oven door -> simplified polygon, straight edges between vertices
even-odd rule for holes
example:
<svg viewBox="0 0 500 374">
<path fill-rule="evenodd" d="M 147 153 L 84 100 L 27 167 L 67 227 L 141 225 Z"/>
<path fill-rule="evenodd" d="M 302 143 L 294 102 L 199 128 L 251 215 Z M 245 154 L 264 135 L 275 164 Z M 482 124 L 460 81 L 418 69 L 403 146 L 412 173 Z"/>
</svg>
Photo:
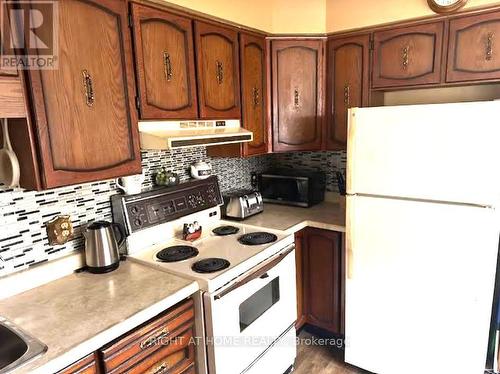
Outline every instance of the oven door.
<svg viewBox="0 0 500 374">
<path fill-rule="evenodd" d="M 271 344 L 285 332 L 296 321 L 296 295 L 295 256 L 294 245 L 290 247 L 265 262 L 257 269 L 253 269 L 250 274 L 242 276 L 215 294 L 204 294 L 207 316 L 206 323 L 207 331 L 210 374 L 233 374 L 240 373 L 261 356 Z"/>
</svg>

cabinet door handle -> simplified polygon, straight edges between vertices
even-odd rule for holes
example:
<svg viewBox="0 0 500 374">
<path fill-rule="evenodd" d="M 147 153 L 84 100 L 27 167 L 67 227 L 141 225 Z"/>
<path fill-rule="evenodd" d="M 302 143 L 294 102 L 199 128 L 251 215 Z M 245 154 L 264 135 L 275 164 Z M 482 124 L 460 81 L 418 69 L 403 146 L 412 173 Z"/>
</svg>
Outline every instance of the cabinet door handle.
<svg viewBox="0 0 500 374">
<path fill-rule="evenodd" d="M 140 349 L 142 350 L 147 349 L 156 344 L 158 344 L 158 341 L 160 341 L 165 338 L 170 334 L 169 330 L 166 328 L 164 328 L 157 334 L 153 336 L 148 337 L 148 338 L 140 343 Z"/>
<path fill-rule="evenodd" d="M 157 366 L 148 373 L 150 374 L 163 374 L 167 373 L 169 368 L 167 362 L 162 362 L 161 364 Z"/>
<path fill-rule="evenodd" d="M 90 107 L 94 106 L 95 99 L 94 94 L 93 83 L 92 78 L 89 72 L 86 69 L 82 70 L 84 89 L 85 87 L 85 95 L 86 105 Z"/>
<path fill-rule="evenodd" d="M 350 107 L 350 86 L 347 82 L 344 87 L 344 103 L 347 109 L 348 108 Z"/>
<path fill-rule="evenodd" d="M 486 48 L 486 52 L 485 59 L 488 61 L 492 60 L 493 56 L 493 46 L 494 32 L 493 34 L 492 32 L 488 34 L 487 39 Z"/>
<path fill-rule="evenodd" d="M 253 107 L 256 108 L 258 107 L 260 103 L 260 100 L 259 89 L 256 87 L 255 86 L 252 90 L 253 100 Z"/>
<path fill-rule="evenodd" d="M 406 70 L 408 68 L 409 64 L 409 58 L 410 48 L 409 46 L 405 46 L 402 51 L 402 65 L 404 70 Z"/>
<path fill-rule="evenodd" d="M 170 56 L 168 52 L 164 50 L 163 55 L 164 71 L 167 81 L 171 81 L 173 77 L 173 71 Z"/>
<path fill-rule="evenodd" d="M 294 90 L 294 107 L 297 109 L 299 109 L 300 105 L 300 93 L 298 88 L 296 87 Z"/>
<path fill-rule="evenodd" d="M 222 62 L 218 61 L 216 61 L 216 79 L 219 85 L 223 84 L 224 76 L 223 66 Z"/>
</svg>

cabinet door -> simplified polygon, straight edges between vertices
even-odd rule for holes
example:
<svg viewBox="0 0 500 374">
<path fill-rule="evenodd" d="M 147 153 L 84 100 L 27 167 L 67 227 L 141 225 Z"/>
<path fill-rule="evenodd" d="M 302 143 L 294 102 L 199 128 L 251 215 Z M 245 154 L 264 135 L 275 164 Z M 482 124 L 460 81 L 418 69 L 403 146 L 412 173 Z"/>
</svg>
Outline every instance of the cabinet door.
<svg viewBox="0 0 500 374">
<path fill-rule="evenodd" d="M 369 87 L 369 75 L 368 71 L 369 67 L 369 49 L 370 35 L 361 35 L 347 38 L 335 39 L 328 41 L 328 101 L 326 135 L 326 145 L 327 149 L 332 150 L 345 149 L 347 142 L 347 123 L 348 119 L 347 112 L 350 107 L 362 107 L 368 105 Z"/>
<path fill-rule="evenodd" d="M 138 136 L 137 116 L 134 106 L 135 93 L 131 54 L 131 43 L 127 26 L 127 7 L 125 1 L 107 0 L 67 0 L 59 2 L 58 69 L 28 71 L 30 78 L 35 121 L 37 131 L 44 183 L 45 188 L 111 178 L 141 172 L 141 163 Z M 33 32 L 45 33 L 44 24 Z"/>
<path fill-rule="evenodd" d="M 444 22 L 436 22 L 416 26 L 389 30 L 374 33 L 373 73 L 372 88 L 407 86 L 440 83 Z"/>
<path fill-rule="evenodd" d="M 450 38 L 448 55 L 447 76 L 447 82 L 455 82 L 494 79 L 500 79 L 500 12 L 495 12 L 481 15 L 466 17 L 450 20 Z"/>
<path fill-rule="evenodd" d="M 305 301 L 307 304 L 307 322 L 335 334 L 341 334 L 341 234 L 337 232 L 312 228 L 307 228 L 304 233 L 305 269 L 305 290 L 306 294 Z"/>
<path fill-rule="evenodd" d="M 242 113 L 243 127 L 253 132 L 254 141 L 243 144 L 244 155 L 248 156 L 268 153 L 268 129 L 266 117 L 266 46 L 264 37 L 258 37 L 247 34 L 240 34 L 241 75 L 242 95 Z"/>
<path fill-rule="evenodd" d="M 197 115 L 197 102 L 192 24 L 190 19 L 133 3 L 132 8 L 136 63 L 140 95 L 140 105 L 141 119 L 195 119 Z"/>
<path fill-rule="evenodd" d="M 273 105 L 273 151 L 320 150 L 322 145 L 323 79 L 323 40 L 308 40 L 304 41 L 272 41 Z"/>
<path fill-rule="evenodd" d="M 10 48 L 11 44 L 11 35 L 12 33 L 8 16 L 8 11 L 5 5 L 4 1 L 0 1 L 0 13 L 3 15 L 0 30 L 0 57 L 2 57 L 0 61 L 0 101 L 2 105 L 0 107 L 0 118 L 19 118 L 26 117 L 26 108 L 22 81 L 17 69 L 4 65 L 3 56 L 7 56 L 6 61 L 10 61 L 9 56 L 15 55 L 14 50 Z"/>
<path fill-rule="evenodd" d="M 2 22 L 0 26 L 0 56 L 11 56 L 15 54 L 15 51 L 11 48 L 12 44 L 12 36 L 13 30 L 10 23 L 9 18 L 9 11 L 12 8 L 13 4 L 10 4 L 9 10 L 8 8 L 4 0 L 0 0 L 0 14 L 2 14 Z M 18 76 L 17 68 L 13 68 L 4 65 L 4 61 L 0 59 L 0 77 L 9 76 Z"/>
<path fill-rule="evenodd" d="M 195 28 L 196 47 L 197 55 L 198 87 L 200 114 L 201 118 L 211 118 L 240 119 L 240 99 L 238 34 L 236 31 L 201 22 L 195 21 Z"/>
</svg>

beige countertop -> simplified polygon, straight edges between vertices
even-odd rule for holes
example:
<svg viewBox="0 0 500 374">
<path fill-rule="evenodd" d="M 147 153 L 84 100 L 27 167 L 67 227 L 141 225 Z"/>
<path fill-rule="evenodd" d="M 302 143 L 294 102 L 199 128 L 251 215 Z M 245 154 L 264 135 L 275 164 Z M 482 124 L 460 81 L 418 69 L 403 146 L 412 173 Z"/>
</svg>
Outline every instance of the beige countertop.
<svg viewBox="0 0 500 374">
<path fill-rule="evenodd" d="M 326 201 L 309 208 L 295 207 L 268 203 L 264 203 L 264 211 L 261 213 L 246 219 L 242 222 L 246 224 L 266 228 L 284 231 L 289 234 L 296 232 L 307 226 L 341 232 L 345 232 L 345 207 L 337 202 L 326 202 Z"/>
<path fill-rule="evenodd" d="M 69 275 L 44 285 L 0 301 L 0 316 L 5 317 L 48 346 L 47 353 L 15 371 L 14 373 L 53 373 L 71 364 L 193 294 L 199 289 L 195 282 L 130 261 L 121 262 L 119 268 L 111 273 L 98 275 L 83 272 Z"/>
</svg>

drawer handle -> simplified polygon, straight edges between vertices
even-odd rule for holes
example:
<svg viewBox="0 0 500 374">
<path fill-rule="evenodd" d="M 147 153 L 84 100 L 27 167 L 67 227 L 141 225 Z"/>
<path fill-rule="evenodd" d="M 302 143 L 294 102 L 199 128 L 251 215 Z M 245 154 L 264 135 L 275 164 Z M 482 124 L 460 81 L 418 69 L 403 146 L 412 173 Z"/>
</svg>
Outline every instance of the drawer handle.
<svg viewBox="0 0 500 374">
<path fill-rule="evenodd" d="M 260 103 L 260 100 L 259 89 L 256 87 L 255 86 L 252 90 L 253 100 L 253 107 L 256 108 L 258 107 Z"/>
<path fill-rule="evenodd" d="M 406 70 L 408 68 L 409 64 L 409 56 L 410 48 L 409 46 L 405 46 L 402 51 L 402 65 L 404 70 Z"/>
<path fill-rule="evenodd" d="M 163 55 L 164 71 L 167 81 L 171 81 L 173 77 L 173 71 L 170 56 L 168 52 L 164 50 Z"/>
<path fill-rule="evenodd" d="M 347 108 L 351 107 L 350 106 L 350 86 L 347 82 L 344 87 L 344 103 Z"/>
<path fill-rule="evenodd" d="M 216 79 L 218 84 L 220 85 L 223 83 L 224 75 L 223 66 L 222 62 L 218 61 L 216 61 Z"/>
<path fill-rule="evenodd" d="M 167 363 L 165 362 L 163 362 L 151 371 L 150 374 L 162 374 L 167 373 L 169 368 Z"/>
<path fill-rule="evenodd" d="M 494 33 L 489 33 L 487 37 L 486 50 L 486 54 L 485 58 L 487 61 L 491 61 L 493 57 L 493 45 Z"/>
<path fill-rule="evenodd" d="M 299 109 L 300 105 L 300 93 L 298 88 L 297 86 L 294 90 L 294 107 L 297 109 Z"/>
<path fill-rule="evenodd" d="M 89 72 L 85 69 L 82 72 L 83 78 L 83 82 L 85 90 L 85 94 L 86 104 L 87 106 L 92 107 L 94 104 L 95 99 L 92 78 Z"/>
<path fill-rule="evenodd" d="M 148 337 L 147 339 L 142 342 L 141 342 L 140 346 L 141 350 L 147 349 L 154 345 L 159 341 L 167 337 L 170 333 L 168 329 L 164 328 L 157 334 L 153 336 Z"/>
</svg>

